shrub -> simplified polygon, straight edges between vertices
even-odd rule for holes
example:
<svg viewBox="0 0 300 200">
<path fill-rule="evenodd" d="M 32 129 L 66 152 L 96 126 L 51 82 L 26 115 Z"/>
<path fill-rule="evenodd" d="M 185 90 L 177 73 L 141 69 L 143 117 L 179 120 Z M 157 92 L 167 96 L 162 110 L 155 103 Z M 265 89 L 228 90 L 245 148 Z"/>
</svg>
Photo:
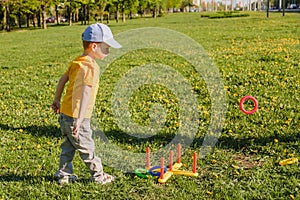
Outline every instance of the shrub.
<svg viewBox="0 0 300 200">
<path fill-rule="evenodd" d="M 211 13 L 207 14 L 201 14 L 201 17 L 208 17 L 210 19 L 216 19 L 225 18 L 240 17 L 245 17 L 250 16 L 249 14 L 245 13 L 240 13 L 237 11 L 228 11 L 224 12 Z"/>
</svg>

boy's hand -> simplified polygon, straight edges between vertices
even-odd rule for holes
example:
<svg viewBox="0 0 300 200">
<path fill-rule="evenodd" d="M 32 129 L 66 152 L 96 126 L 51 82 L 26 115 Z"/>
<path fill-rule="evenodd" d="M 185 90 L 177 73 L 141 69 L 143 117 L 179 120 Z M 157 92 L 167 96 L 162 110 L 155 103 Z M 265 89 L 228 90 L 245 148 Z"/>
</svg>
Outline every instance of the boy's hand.
<svg viewBox="0 0 300 200">
<path fill-rule="evenodd" d="M 84 119 L 75 119 L 73 126 L 73 134 L 74 138 L 78 139 L 78 134 L 79 136 L 78 131 L 79 133 L 79 128 L 83 120 Z"/>
<path fill-rule="evenodd" d="M 52 104 L 52 106 L 51 106 L 55 113 L 58 114 L 60 109 L 60 101 L 59 101 L 55 99 Z"/>
</svg>

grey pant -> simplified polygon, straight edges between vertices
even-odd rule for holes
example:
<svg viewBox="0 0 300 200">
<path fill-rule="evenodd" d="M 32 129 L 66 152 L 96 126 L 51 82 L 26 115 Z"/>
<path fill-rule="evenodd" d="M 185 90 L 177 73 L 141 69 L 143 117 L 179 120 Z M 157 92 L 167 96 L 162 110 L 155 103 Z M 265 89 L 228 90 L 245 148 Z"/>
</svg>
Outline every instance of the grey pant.
<svg viewBox="0 0 300 200">
<path fill-rule="evenodd" d="M 84 119 L 79 129 L 79 134 L 78 139 L 74 138 L 72 133 L 74 118 L 67 116 L 63 114 L 60 114 L 59 121 L 61 128 L 62 133 L 64 137 L 64 141 L 61 145 L 61 151 L 59 169 L 54 175 L 59 178 L 72 175 L 73 171 L 72 162 L 76 150 L 78 150 L 81 158 L 89 169 L 91 174 L 91 179 L 95 181 L 101 181 L 103 178 L 103 169 L 101 161 L 102 160 L 95 155 L 95 148 L 94 141 L 92 137 L 92 131 L 90 127 L 90 119 Z"/>
</svg>

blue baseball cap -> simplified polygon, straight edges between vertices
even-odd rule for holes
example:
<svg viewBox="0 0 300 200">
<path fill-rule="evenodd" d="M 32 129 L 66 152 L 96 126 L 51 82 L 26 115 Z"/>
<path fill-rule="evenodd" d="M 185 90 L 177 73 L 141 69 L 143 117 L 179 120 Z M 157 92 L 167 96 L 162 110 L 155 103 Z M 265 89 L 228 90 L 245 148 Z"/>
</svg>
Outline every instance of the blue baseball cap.
<svg viewBox="0 0 300 200">
<path fill-rule="evenodd" d="M 103 42 L 110 46 L 114 48 L 119 48 L 123 47 L 113 38 L 113 35 L 110 29 L 107 25 L 100 23 L 96 23 L 91 25 L 86 28 L 82 35 L 82 39 L 83 41 L 94 42 Z"/>
</svg>

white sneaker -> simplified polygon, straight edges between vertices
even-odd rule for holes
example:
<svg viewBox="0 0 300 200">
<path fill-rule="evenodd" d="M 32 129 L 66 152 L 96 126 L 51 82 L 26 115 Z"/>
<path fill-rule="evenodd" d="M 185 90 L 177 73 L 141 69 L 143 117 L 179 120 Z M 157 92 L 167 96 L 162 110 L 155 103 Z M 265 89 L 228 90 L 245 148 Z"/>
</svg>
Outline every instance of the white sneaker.
<svg viewBox="0 0 300 200">
<path fill-rule="evenodd" d="M 78 179 L 76 175 L 72 175 L 68 176 L 65 176 L 61 178 L 58 179 L 58 183 L 61 185 L 62 185 L 74 182 Z"/>
<path fill-rule="evenodd" d="M 113 182 L 114 181 L 116 177 L 108 174 L 106 173 L 103 174 L 103 178 L 100 182 L 100 180 L 98 181 L 97 179 L 96 183 L 98 184 L 102 184 L 102 185 Z"/>
<path fill-rule="evenodd" d="M 69 182 L 71 182 L 71 183 L 76 181 L 78 178 L 76 175 L 73 175 L 69 176 Z"/>
</svg>

